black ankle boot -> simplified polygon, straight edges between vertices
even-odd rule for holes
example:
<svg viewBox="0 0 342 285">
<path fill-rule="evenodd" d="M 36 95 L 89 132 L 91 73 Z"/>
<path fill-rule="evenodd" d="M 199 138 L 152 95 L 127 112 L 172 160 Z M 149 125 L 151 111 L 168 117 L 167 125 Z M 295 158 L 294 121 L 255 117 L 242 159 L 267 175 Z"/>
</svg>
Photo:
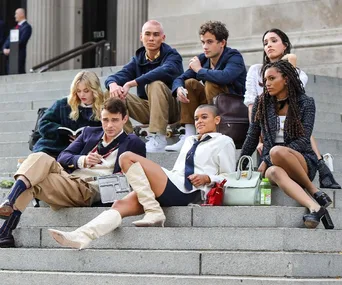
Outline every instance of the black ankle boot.
<svg viewBox="0 0 342 285">
<path fill-rule="evenodd" d="M 12 232 L 17 226 L 20 220 L 21 214 L 21 212 L 15 209 L 8 219 L 4 222 L 0 228 L 0 248 L 11 247 L 15 247 L 15 244 Z"/>
<path fill-rule="evenodd" d="M 332 202 L 331 198 L 324 192 L 320 191 L 317 191 L 313 196 L 313 197 L 318 203 L 318 204 L 324 208 L 327 208 Z M 326 230 L 327 229 L 334 229 L 334 225 L 332 221 L 331 217 L 327 209 L 326 212 L 324 216 L 322 218 L 322 222 Z"/>
<path fill-rule="evenodd" d="M 318 160 L 318 166 L 319 178 L 320 188 L 340 189 L 341 189 L 341 186 L 337 183 L 328 167 L 325 163 L 323 159 L 319 159 L 321 160 Z"/>
<path fill-rule="evenodd" d="M 318 204 L 324 208 L 326 208 L 333 203 L 331 199 L 326 193 L 322 191 L 317 191 L 313 196 L 313 197 L 317 202 Z"/>
<path fill-rule="evenodd" d="M 303 218 L 304 223 L 307 228 L 313 228 L 313 229 L 317 227 L 320 222 L 321 218 L 325 215 L 326 211 L 326 209 L 322 207 L 321 207 L 318 212 L 314 212 L 307 214 L 304 215 Z"/>
</svg>

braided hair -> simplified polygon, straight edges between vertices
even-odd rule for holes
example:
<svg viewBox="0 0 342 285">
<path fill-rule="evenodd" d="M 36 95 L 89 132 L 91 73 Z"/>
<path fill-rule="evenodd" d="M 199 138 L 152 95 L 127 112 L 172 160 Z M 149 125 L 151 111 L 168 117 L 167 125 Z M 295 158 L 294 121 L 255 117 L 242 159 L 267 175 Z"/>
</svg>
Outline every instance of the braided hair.
<svg viewBox="0 0 342 285">
<path fill-rule="evenodd" d="M 285 126 L 285 130 L 292 138 L 304 135 L 304 130 L 303 126 L 299 117 L 299 110 L 297 102 L 299 96 L 305 93 L 305 91 L 296 68 L 292 66 L 289 62 L 280 60 L 276 62 L 266 64 L 262 70 L 263 78 L 265 74 L 266 70 L 272 67 L 276 68 L 279 73 L 281 73 L 284 78 L 286 78 L 287 85 L 288 101 L 289 107 L 287 113 L 287 123 Z M 280 110 L 275 96 L 270 96 L 264 84 L 264 92 L 259 96 L 259 100 L 255 117 L 255 121 L 259 122 L 265 126 L 265 129 L 268 129 L 267 110 L 267 106 L 272 103 L 275 107 L 276 113 Z"/>
</svg>

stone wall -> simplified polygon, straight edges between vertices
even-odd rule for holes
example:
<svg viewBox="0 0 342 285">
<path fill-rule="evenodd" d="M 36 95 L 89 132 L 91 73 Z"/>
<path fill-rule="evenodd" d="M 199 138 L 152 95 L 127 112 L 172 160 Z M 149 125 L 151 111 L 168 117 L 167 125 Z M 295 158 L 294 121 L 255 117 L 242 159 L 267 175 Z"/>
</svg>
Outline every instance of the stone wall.
<svg viewBox="0 0 342 285">
<path fill-rule="evenodd" d="M 220 20 L 226 24 L 230 32 L 228 45 L 238 49 L 243 53 L 246 65 L 260 63 L 262 59 L 262 49 L 261 38 L 265 30 L 275 27 L 282 29 L 288 34 L 293 45 L 293 52 L 297 53 L 299 66 L 308 73 L 338 77 L 342 77 L 342 1 L 336 0 L 216 0 L 209 1 L 199 0 L 188 1 L 182 0 L 167 1 L 149 0 L 148 11 L 148 17 L 162 22 L 165 29 L 168 43 L 179 50 L 185 58 L 201 53 L 201 47 L 199 42 L 198 31 L 200 24 L 208 20 Z"/>
</svg>

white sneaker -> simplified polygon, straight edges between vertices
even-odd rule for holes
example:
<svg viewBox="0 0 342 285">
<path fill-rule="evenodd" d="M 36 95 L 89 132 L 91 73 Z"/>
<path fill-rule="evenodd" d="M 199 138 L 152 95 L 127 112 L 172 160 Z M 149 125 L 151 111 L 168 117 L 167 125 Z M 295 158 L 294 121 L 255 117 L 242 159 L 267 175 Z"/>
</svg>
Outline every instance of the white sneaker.
<svg viewBox="0 0 342 285">
<path fill-rule="evenodd" d="M 146 144 L 146 151 L 150 153 L 153 152 L 164 152 L 164 149 L 167 144 L 166 137 L 165 135 L 156 134 L 152 134 L 154 135 L 148 136 L 145 138 L 149 141 Z"/>
<path fill-rule="evenodd" d="M 166 146 L 165 149 L 167 151 L 180 151 L 185 141 L 186 137 L 185 135 L 180 135 L 179 137 L 179 141 L 177 143 L 170 145 Z"/>
</svg>

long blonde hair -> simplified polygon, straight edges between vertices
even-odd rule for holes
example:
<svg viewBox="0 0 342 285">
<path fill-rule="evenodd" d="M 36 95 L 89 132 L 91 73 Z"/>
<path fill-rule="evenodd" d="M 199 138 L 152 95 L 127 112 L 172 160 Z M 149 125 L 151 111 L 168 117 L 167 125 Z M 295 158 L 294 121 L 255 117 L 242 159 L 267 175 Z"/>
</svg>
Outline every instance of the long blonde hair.
<svg viewBox="0 0 342 285">
<path fill-rule="evenodd" d="M 75 77 L 71 85 L 70 89 L 70 93 L 68 96 L 68 103 L 71 108 L 71 112 L 69 118 L 75 121 L 79 118 L 79 110 L 78 108 L 81 102 L 81 101 L 77 95 L 77 86 L 80 82 L 84 82 L 85 85 L 92 91 L 94 100 L 93 98 L 92 108 L 93 114 L 92 118 L 96 120 L 100 121 L 101 110 L 106 97 L 102 90 L 100 81 L 98 77 L 94 72 L 88 71 L 80 71 Z"/>
</svg>

